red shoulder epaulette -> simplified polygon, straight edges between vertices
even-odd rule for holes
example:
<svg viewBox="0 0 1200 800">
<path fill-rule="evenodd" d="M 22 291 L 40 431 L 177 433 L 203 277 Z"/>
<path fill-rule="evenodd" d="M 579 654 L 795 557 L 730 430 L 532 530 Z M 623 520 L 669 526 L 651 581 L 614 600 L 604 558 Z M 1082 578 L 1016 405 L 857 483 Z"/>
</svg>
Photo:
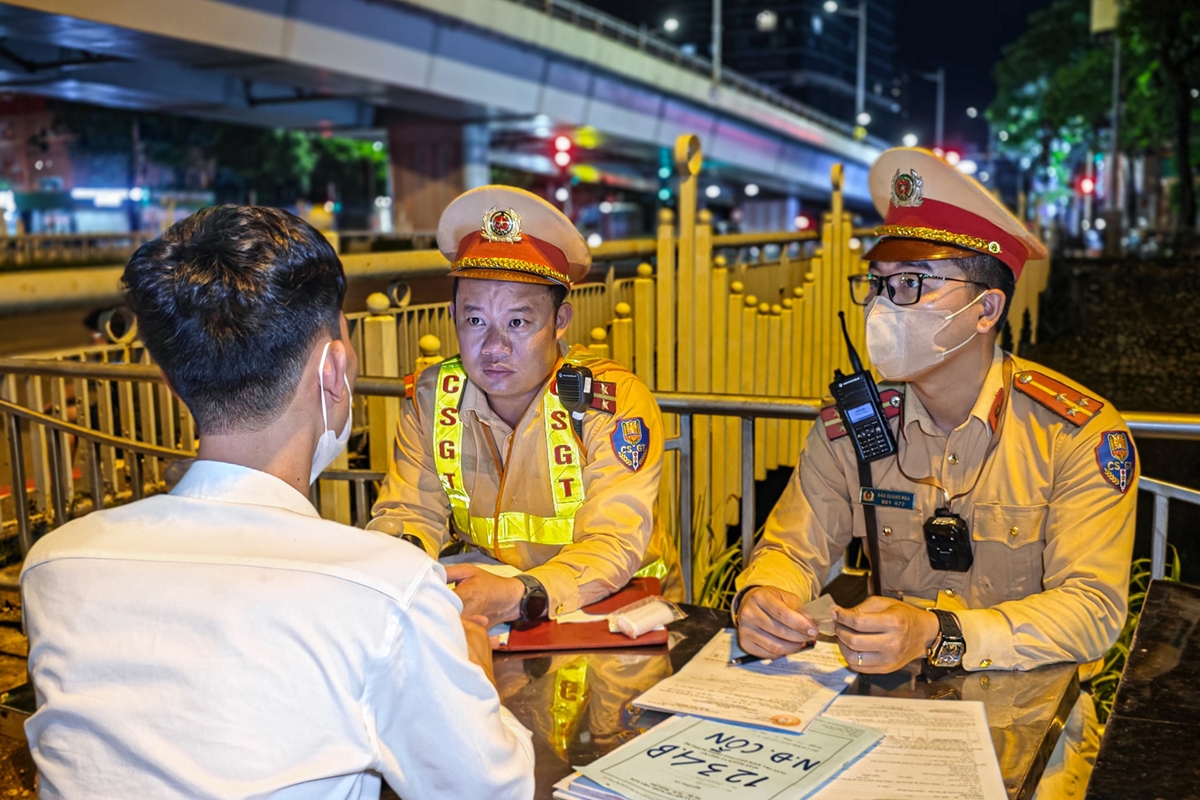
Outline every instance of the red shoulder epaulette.
<svg viewBox="0 0 1200 800">
<path fill-rule="evenodd" d="M 848 432 L 842 422 L 835 405 L 823 407 L 820 414 L 826 436 L 831 441 L 844 437 Z M 899 415 L 901 409 L 902 395 L 900 391 L 893 389 L 888 389 L 880 393 L 885 415 L 889 420 Z"/>
<path fill-rule="evenodd" d="M 593 380 L 593 399 L 591 403 L 591 408 L 613 414 L 615 414 L 617 409 L 617 393 L 616 384 L 612 382 Z"/>
<path fill-rule="evenodd" d="M 1016 390 L 1032 399 L 1080 428 L 1103 408 L 1104 404 L 1094 398 L 1086 396 L 1074 388 L 1060 382 L 1042 373 L 1026 369 L 1016 374 L 1013 384 Z"/>
<path fill-rule="evenodd" d="M 416 373 L 411 373 L 404 376 L 405 396 L 406 399 L 412 399 L 415 392 L 416 380 L 417 378 Z"/>
</svg>

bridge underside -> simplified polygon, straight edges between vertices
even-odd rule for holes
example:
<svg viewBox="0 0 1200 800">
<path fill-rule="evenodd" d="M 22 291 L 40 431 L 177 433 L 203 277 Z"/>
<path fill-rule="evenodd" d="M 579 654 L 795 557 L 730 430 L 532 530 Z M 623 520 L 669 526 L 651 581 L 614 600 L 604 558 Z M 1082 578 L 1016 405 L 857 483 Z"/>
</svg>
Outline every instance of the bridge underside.
<svg viewBox="0 0 1200 800">
<path fill-rule="evenodd" d="M 764 103 L 708 87 L 691 73 L 590 33 L 547 18 L 544 26 L 561 26 L 520 41 L 451 16 L 475 6 L 491 12 L 540 19 L 537 12 L 503 0 L 467 0 L 444 14 L 431 12 L 435 3 L 299 0 L 171 0 L 129 0 L 117 4 L 88 0 L 13 0 L 0 8 L 0 88 L 122 108 L 151 110 L 261 126 L 349 131 L 384 128 L 391 122 L 416 117 L 536 132 L 548 125 L 591 126 L 635 157 L 650 179 L 658 166 L 658 148 L 670 146 L 681 132 L 700 135 L 710 170 L 800 196 L 826 196 L 832 163 L 845 163 L 847 201 L 867 208 L 865 170 L 877 150 Z M 642 81 L 600 64 L 641 60 Z M 583 54 L 576 58 L 532 41 L 551 37 L 559 48 Z"/>
</svg>

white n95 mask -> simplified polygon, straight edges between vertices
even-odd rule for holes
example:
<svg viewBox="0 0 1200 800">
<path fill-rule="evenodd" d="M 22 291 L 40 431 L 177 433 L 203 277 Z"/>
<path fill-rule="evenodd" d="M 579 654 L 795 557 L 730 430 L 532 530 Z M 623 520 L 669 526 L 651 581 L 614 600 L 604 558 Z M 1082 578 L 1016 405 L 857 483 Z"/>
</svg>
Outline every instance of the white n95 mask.
<svg viewBox="0 0 1200 800">
<path fill-rule="evenodd" d="M 326 342 L 318 372 L 321 392 L 321 400 L 324 430 L 318 441 L 312 460 L 309 485 L 313 484 L 324 470 L 333 462 L 347 445 L 352 427 L 352 406 L 350 406 L 346 422 L 340 435 L 329 429 L 323 381 L 323 368 L 331 342 Z M 344 374 L 348 404 L 352 402 L 352 391 L 347 378 Z"/>
<path fill-rule="evenodd" d="M 872 364 L 885 380 L 896 381 L 907 380 L 943 360 L 949 355 L 967 344 L 978 334 L 977 330 L 957 345 L 947 348 L 939 346 L 934 339 L 952 323 L 953 319 L 976 303 L 984 295 L 986 290 L 957 311 L 948 314 L 938 309 L 921 309 L 897 306 L 888 298 L 880 296 L 874 300 L 866 318 L 866 342 Z"/>
</svg>

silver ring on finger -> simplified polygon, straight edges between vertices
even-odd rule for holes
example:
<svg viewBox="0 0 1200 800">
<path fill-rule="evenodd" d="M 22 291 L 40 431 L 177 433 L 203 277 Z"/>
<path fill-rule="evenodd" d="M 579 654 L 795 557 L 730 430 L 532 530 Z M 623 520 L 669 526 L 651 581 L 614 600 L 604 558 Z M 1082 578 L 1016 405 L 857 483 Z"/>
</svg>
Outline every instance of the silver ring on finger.
<svg viewBox="0 0 1200 800">
<path fill-rule="evenodd" d="M 861 667 L 863 664 L 863 654 L 861 651 L 857 653 L 857 666 Z"/>
</svg>

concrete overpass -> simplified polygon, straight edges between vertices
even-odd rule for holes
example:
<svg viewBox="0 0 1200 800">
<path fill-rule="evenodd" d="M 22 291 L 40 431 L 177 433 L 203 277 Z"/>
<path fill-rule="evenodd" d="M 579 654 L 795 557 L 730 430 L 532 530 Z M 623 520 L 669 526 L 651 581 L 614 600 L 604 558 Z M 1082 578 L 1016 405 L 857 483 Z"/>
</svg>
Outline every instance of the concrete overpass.
<svg viewBox="0 0 1200 800">
<path fill-rule="evenodd" d="M 847 126 L 732 73 L 714 82 L 706 62 L 569 0 L 119 0 L 9 0 L 0 6 L 0 88 L 119 107 L 153 110 L 268 126 L 328 129 L 388 128 L 394 153 L 412 153 L 417 161 L 453 162 L 447 193 L 462 189 L 461 176 L 475 166 L 515 157 L 488 147 L 488 127 L 524 124 L 532 134 L 552 126 L 593 128 L 600 134 L 652 154 L 685 131 L 700 134 L 707 158 L 706 175 L 752 181 L 796 196 L 827 194 L 829 167 L 835 160 L 845 163 L 847 201 L 869 208 L 865 174 L 881 143 L 855 141 Z M 409 177 L 415 187 L 434 174 L 438 166 L 413 162 Z M 527 167 L 548 166 L 549 157 L 526 154 Z M 441 198 L 424 195 L 417 205 L 442 207 Z M 447 156 L 447 141 L 458 148 Z"/>
</svg>

